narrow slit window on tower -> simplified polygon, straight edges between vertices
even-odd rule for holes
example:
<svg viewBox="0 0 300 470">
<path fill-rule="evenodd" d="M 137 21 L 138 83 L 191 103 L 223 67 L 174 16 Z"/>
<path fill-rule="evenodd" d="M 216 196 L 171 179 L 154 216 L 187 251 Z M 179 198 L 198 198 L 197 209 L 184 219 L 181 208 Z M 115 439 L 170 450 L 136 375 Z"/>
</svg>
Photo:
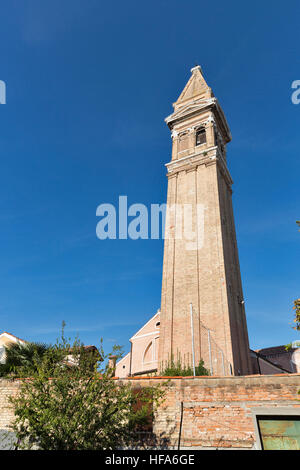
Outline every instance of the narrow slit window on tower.
<svg viewBox="0 0 300 470">
<path fill-rule="evenodd" d="M 215 128 L 214 132 L 215 138 L 215 146 L 217 146 L 218 148 L 219 143 L 219 139 L 218 134 Z"/>
<path fill-rule="evenodd" d="M 204 127 L 203 127 L 196 129 L 196 146 L 198 145 L 202 145 L 202 144 L 206 143 L 206 131 Z"/>
</svg>

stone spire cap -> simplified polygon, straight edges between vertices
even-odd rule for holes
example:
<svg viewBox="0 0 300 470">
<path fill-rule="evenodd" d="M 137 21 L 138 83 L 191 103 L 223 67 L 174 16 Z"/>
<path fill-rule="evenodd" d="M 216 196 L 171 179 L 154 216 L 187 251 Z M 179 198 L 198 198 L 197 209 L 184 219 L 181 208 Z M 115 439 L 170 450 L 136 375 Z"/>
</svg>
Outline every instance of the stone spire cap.
<svg viewBox="0 0 300 470">
<path fill-rule="evenodd" d="M 198 70 L 203 75 L 202 69 L 200 65 L 196 65 L 196 66 L 190 69 L 191 73 L 193 73 Z"/>
</svg>

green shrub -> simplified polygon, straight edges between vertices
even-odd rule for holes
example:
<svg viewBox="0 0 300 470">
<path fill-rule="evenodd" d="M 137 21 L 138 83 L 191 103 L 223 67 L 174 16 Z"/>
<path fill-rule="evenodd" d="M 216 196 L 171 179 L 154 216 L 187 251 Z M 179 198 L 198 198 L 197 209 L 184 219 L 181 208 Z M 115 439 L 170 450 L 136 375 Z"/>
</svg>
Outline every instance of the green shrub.
<svg viewBox="0 0 300 470">
<path fill-rule="evenodd" d="M 193 368 L 189 361 L 186 363 L 182 361 L 179 354 L 176 361 L 173 356 L 170 360 L 163 364 L 162 363 L 161 371 L 160 375 L 168 377 L 175 376 L 194 376 Z M 204 366 L 204 362 L 201 358 L 198 365 L 195 368 L 195 376 L 207 376 L 211 374 Z"/>
<path fill-rule="evenodd" d="M 129 383 L 113 380 L 113 372 L 105 362 L 106 358 L 101 346 L 99 357 L 86 353 L 82 344 L 78 341 L 71 345 L 62 336 L 62 340 L 40 357 L 34 356 L 31 377 L 23 380 L 18 394 L 10 399 L 14 408 L 15 420 L 11 428 L 16 436 L 16 448 L 23 449 L 37 448 L 43 450 L 94 450 L 124 448 L 137 443 L 136 435 L 139 430 L 151 422 L 153 415 L 164 396 L 164 385 L 142 387 L 137 392 Z M 72 356 L 72 364 L 70 367 L 70 351 Z"/>
</svg>

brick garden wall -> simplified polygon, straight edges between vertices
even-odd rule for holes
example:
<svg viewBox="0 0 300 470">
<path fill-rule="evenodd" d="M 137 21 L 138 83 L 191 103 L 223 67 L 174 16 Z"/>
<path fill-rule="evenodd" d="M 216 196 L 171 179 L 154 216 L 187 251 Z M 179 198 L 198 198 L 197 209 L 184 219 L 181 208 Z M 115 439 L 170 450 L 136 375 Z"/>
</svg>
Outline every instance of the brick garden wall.
<svg viewBox="0 0 300 470">
<path fill-rule="evenodd" d="M 14 416 L 13 411 L 9 402 L 9 397 L 16 394 L 18 390 L 19 386 L 19 381 L 13 381 L 4 379 L 0 379 L 0 430 L 8 429 L 8 427 L 12 421 Z"/>
<path fill-rule="evenodd" d="M 183 405 L 182 430 L 181 437 L 181 448 L 241 448 L 250 449 L 256 447 L 253 410 L 259 408 L 262 415 L 266 409 L 282 407 L 300 412 L 300 396 L 297 392 L 300 388 L 300 375 L 290 374 L 271 376 L 219 377 L 183 378 L 171 378 L 165 402 L 160 408 L 154 424 L 154 430 L 157 435 L 169 436 L 171 446 L 177 446 L 179 434 L 181 411 L 181 401 Z M 140 378 L 130 379 L 135 387 L 154 384 L 163 379 L 156 378 L 148 379 Z"/>
<path fill-rule="evenodd" d="M 266 409 L 283 407 L 289 410 L 294 410 L 300 412 L 300 402 L 298 392 L 300 388 L 300 374 L 271 376 L 221 377 L 171 378 L 168 387 L 165 401 L 161 406 L 154 422 L 154 431 L 156 435 L 168 438 L 170 447 L 177 446 L 178 442 L 182 406 L 183 412 L 182 421 L 181 448 L 241 448 L 250 449 L 255 447 L 255 429 L 253 415 L 253 410 L 259 409 L 263 415 Z M 0 379 L 0 432 L 7 429 L 13 418 L 13 411 L 9 405 L 8 397 L 18 392 L 19 382 Z M 129 380 L 133 387 L 137 388 L 162 382 L 167 379 L 155 377 L 150 378 L 136 378 L 120 380 L 121 383 Z"/>
</svg>

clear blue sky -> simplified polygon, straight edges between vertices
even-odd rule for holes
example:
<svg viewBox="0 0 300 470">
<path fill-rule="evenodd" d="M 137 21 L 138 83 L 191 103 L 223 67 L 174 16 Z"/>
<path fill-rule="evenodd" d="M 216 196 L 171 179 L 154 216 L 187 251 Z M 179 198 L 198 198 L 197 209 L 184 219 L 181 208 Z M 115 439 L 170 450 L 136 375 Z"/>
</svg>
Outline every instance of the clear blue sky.
<svg viewBox="0 0 300 470">
<path fill-rule="evenodd" d="M 299 296 L 299 251 L 300 237 L 295 222 L 300 216 L 300 198 L 299 189 L 300 107 L 291 103 L 291 82 L 300 78 L 299 29 L 299 1 L 212 2 L 167 0 L 156 1 L 46 0 L 1 0 L 0 77 L 7 84 L 7 105 L 0 105 L 0 251 L 0 328 L 28 340 L 53 342 L 59 334 L 62 320 L 66 321 L 69 335 L 78 334 L 86 344 L 98 344 L 102 335 L 108 350 L 114 342 L 129 347 L 128 339 L 160 306 L 161 275 L 163 248 L 161 240 L 101 241 L 96 238 L 96 207 L 103 202 L 116 203 L 119 194 L 128 194 L 128 202 L 159 203 L 165 202 L 167 185 L 164 164 L 170 160 L 171 140 L 164 120 L 189 77 L 191 67 L 200 63 L 208 82 L 221 102 L 234 138 L 228 148 L 228 163 L 234 182 L 234 206 L 250 341 L 252 348 L 282 344 L 298 338 L 291 328 L 293 299 Z"/>
</svg>

